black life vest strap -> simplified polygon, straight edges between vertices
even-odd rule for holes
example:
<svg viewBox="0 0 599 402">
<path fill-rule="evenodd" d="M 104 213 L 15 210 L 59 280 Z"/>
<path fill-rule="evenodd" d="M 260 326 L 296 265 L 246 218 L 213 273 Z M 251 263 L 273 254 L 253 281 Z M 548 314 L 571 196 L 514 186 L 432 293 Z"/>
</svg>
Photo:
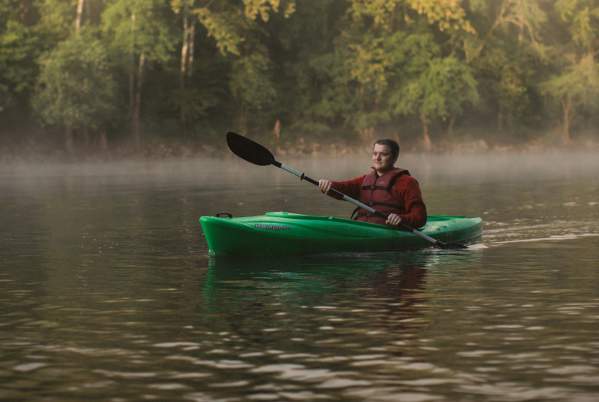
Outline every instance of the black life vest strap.
<svg viewBox="0 0 599 402">
<path fill-rule="evenodd" d="M 368 204 L 372 206 L 377 205 L 386 206 L 388 207 L 400 209 L 400 205 L 393 203 L 375 202 L 373 203 Z"/>
<path fill-rule="evenodd" d="M 360 207 L 356 207 L 352 212 L 350 217 L 351 218 L 349 219 L 356 220 L 358 216 L 357 212 L 361 209 L 363 209 Z"/>
<path fill-rule="evenodd" d="M 406 174 L 410 174 L 405 170 L 401 172 L 393 177 L 390 181 L 387 188 L 387 191 L 391 191 L 390 190 L 394 185 L 397 179 L 402 176 Z"/>
</svg>

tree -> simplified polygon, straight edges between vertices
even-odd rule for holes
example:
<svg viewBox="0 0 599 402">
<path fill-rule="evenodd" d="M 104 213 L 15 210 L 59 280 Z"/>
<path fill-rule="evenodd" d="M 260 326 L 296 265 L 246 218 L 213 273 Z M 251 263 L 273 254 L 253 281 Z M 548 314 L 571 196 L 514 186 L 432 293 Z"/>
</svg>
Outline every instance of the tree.
<svg viewBox="0 0 599 402">
<path fill-rule="evenodd" d="M 267 87 L 266 92 L 273 88 L 266 73 L 269 68 L 270 58 L 265 48 L 257 37 L 258 21 L 265 23 L 269 21 L 271 14 L 281 12 L 286 18 L 294 12 L 295 2 L 276 0 L 244 0 L 241 6 L 238 1 L 225 0 L 217 2 L 206 0 L 171 0 L 171 7 L 180 18 L 181 35 L 179 81 L 179 90 L 173 95 L 180 114 L 180 122 L 185 132 L 191 120 L 205 115 L 205 109 L 214 103 L 206 99 L 212 97 L 209 91 L 187 85 L 193 75 L 196 52 L 196 36 L 203 35 L 204 42 L 211 41 L 223 57 L 227 58 L 231 63 L 231 75 L 229 87 L 236 98 L 234 103 L 239 106 L 238 122 L 246 127 L 248 113 L 250 109 L 258 110 L 263 108 L 263 101 L 258 93 L 255 97 L 243 97 L 246 92 L 243 88 L 249 85 L 246 81 L 256 79 L 259 84 L 257 90 Z M 255 61 L 258 65 L 250 67 L 251 61 Z M 199 22 L 200 29 L 195 29 Z M 200 61 L 205 68 L 205 61 Z M 203 107 L 196 107 L 199 103 Z"/>
<path fill-rule="evenodd" d="M 345 4 L 337 0 L 323 0 L 316 2 L 300 2 L 292 15 L 287 18 L 279 13 L 272 15 L 267 24 L 263 24 L 266 35 L 264 43 L 267 47 L 271 65 L 270 70 L 273 77 L 273 84 L 278 96 L 271 108 L 274 119 L 278 119 L 289 133 L 311 133 L 315 138 L 319 135 L 329 133 L 332 127 L 338 127 L 342 125 L 339 118 L 341 108 L 348 105 L 342 104 L 347 97 L 337 95 L 335 91 L 342 92 L 346 87 L 336 84 L 342 74 L 337 67 L 341 65 L 340 54 L 336 52 L 333 42 L 338 33 L 339 17 L 345 10 Z"/>
<path fill-rule="evenodd" d="M 251 113 L 258 113 L 272 106 L 276 95 L 270 70 L 269 59 L 262 53 L 258 52 L 254 52 L 246 56 L 234 60 L 230 83 L 230 90 L 239 109 L 237 126 L 241 131 L 247 132 L 249 123 L 248 118 Z"/>
<path fill-rule="evenodd" d="M 547 59 L 548 48 L 544 40 L 542 33 L 548 17 L 542 0 L 500 0 L 498 1 L 471 1 L 468 10 L 471 22 L 475 28 L 475 34 L 464 37 L 464 48 L 466 61 L 473 68 L 475 77 L 479 83 L 481 94 L 486 110 L 478 110 L 481 115 L 488 113 L 495 116 L 497 132 L 503 134 L 505 128 L 513 129 L 516 122 L 523 122 L 533 116 L 539 116 L 539 111 L 532 111 L 533 101 L 538 93 L 537 80 Z"/>
<path fill-rule="evenodd" d="M 67 39 L 77 28 L 77 23 L 81 24 L 81 20 L 77 17 L 77 2 L 80 0 L 39 0 L 38 10 L 39 20 L 35 27 L 40 31 L 46 42 L 46 46 L 54 47 L 61 41 Z"/>
<path fill-rule="evenodd" d="M 472 35 L 465 37 L 465 49 L 467 60 L 471 61 L 480 56 L 484 49 L 490 46 L 494 48 L 498 45 L 497 39 L 500 33 L 506 34 L 508 41 L 515 38 L 520 45 L 529 45 L 536 50 L 539 56 L 543 56 L 545 51 L 541 36 L 542 26 L 547 22 L 547 17 L 540 0 L 510 0 L 488 1 L 477 0 L 470 2 L 471 21 L 474 27 Z"/>
<path fill-rule="evenodd" d="M 111 119 L 114 110 L 115 92 L 115 86 L 108 60 L 108 55 L 101 42 L 88 33 L 82 33 L 61 43 L 51 52 L 42 59 L 42 66 L 34 99 L 34 108 L 45 124 L 62 128 L 65 134 L 65 146 L 69 153 L 73 153 L 73 133 L 77 131 L 84 133 L 88 130 L 104 130 Z"/>
<path fill-rule="evenodd" d="M 371 141 L 376 128 L 389 121 L 391 115 L 387 102 L 389 95 L 402 80 L 402 72 L 409 62 L 407 58 L 409 51 L 407 27 L 398 28 L 404 14 L 400 11 L 401 1 L 366 1 L 354 0 L 346 18 L 343 29 L 335 43 L 337 57 L 335 61 L 342 64 L 335 67 L 339 75 L 334 85 L 348 88 L 347 91 L 337 91 L 337 102 L 353 107 L 338 109 L 346 115 L 342 118 L 355 129 L 363 140 Z M 335 99 L 331 99 L 335 105 Z"/>
<path fill-rule="evenodd" d="M 217 47 L 222 54 L 232 57 L 232 65 L 229 86 L 233 98 L 232 102 L 237 106 L 237 128 L 245 132 L 250 128 L 250 116 L 261 117 L 262 113 L 275 103 L 277 94 L 272 73 L 273 66 L 269 50 L 263 43 L 267 32 L 261 24 L 268 24 L 272 13 L 282 13 L 285 19 L 295 12 L 295 1 L 267 0 L 244 0 L 242 9 L 236 4 L 229 8 L 223 7 L 220 13 L 216 13 L 211 9 L 207 7 L 195 10 L 201 23 L 207 31 L 209 36 L 214 38 Z"/>
<path fill-rule="evenodd" d="M 544 92 L 552 98 L 558 100 L 562 109 L 562 142 L 566 144 L 570 143 L 572 139 L 571 129 L 573 120 L 580 109 L 596 106 L 599 102 L 599 70 L 592 54 L 588 54 L 579 61 L 571 63 L 566 70 L 559 73 L 553 76 L 543 83 L 542 87 Z"/>
<path fill-rule="evenodd" d="M 37 73 L 36 58 L 39 54 L 39 38 L 33 29 L 27 25 L 28 15 L 27 5 L 17 1 L 12 0 L 4 2 L 0 6 L 0 53 L 0 113 L 14 108 L 18 105 L 22 106 L 27 103 L 28 96 L 34 87 Z"/>
<path fill-rule="evenodd" d="M 178 90 L 172 93 L 172 101 L 179 113 L 179 119 L 184 135 L 188 133 L 190 125 L 199 118 L 205 118 L 207 109 L 216 104 L 213 87 L 202 77 L 197 77 L 192 81 L 194 71 L 214 73 L 214 69 L 211 65 L 220 65 L 217 61 L 218 57 L 210 57 L 211 60 L 201 59 L 202 55 L 201 51 L 211 46 L 216 47 L 222 56 L 231 55 L 239 55 L 238 46 L 242 39 L 240 28 L 242 20 L 242 15 L 238 6 L 229 1 L 222 1 L 218 2 L 203 0 L 171 0 L 171 6 L 176 15 L 180 18 L 179 24 L 180 36 L 179 86 Z M 212 74 L 215 82 L 222 81 Z"/>
<path fill-rule="evenodd" d="M 344 60 L 348 67 L 347 85 L 352 88 L 358 110 L 353 111 L 352 120 L 363 138 L 371 138 L 376 128 L 400 116 L 418 116 L 423 126 L 422 140 L 428 150 L 431 146 L 429 123 L 432 118 L 449 118 L 450 122 L 461 112 L 461 105 L 468 100 L 473 100 L 476 94 L 475 81 L 468 67 L 458 60 L 454 44 L 455 37 L 473 33 L 473 28 L 466 19 L 465 12 L 458 2 L 451 0 L 436 1 L 430 0 L 353 0 L 349 15 L 350 24 L 342 34 L 338 44 L 348 50 Z M 441 82 L 443 74 L 457 80 L 455 87 Z M 463 96 L 458 92 L 467 88 L 467 93 Z M 453 99 L 441 100 L 445 96 L 452 96 Z"/>
<path fill-rule="evenodd" d="M 76 34 L 79 34 L 81 30 L 81 27 L 83 23 L 83 12 L 85 7 L 86 1 L 84 0 L 77 0 L 76 18 L 75 21 L 75 30 Z"/>
<path fill-rule="evenodd" d="M 139 147 L 141 143 L 141 112 L 144 81 L 144 76 L 148 63 L 167 63 L 171 56 L 171 52 L 174 48 L 175 38 L 168 19 L 173 11 L 161 0 L 112 0 L 102 15 L 102 26 L 104 33 L 108 36 L 114 52 L 121 59 L 121 65 L 126 65 L 129 74 L 129 111 L 131 123 L 131 129 L 135 145 Z"/>
<path fill-rule="evenodd" d="M 426 150 L 430 150 L 432 146 L 429 130 L 430 121 L 433 119 L 450 120 L 449 127 L 453 127 L 453 120 L 462 113 L 465 104 L 475 104 L 478 100 L 477 84 L 469 67 L 454 57 L 450 56 L 445 58 L 435 58 L 430 61 L 428 67 L 416 78 L 407 83 L 403 91 L 396 94 L 393 99 L 395 110 L 398 114 L 414 113 L 418 115 L 422 126 L 422 131 L 423 144 Z"/>
<path fill-rule="evenodd" d="M 599 23 L 599 6 L 596 1 L 588 0 L 560 0 L 554 5 L 560 20 L 565 26 L 569 35 L 554 47 L 561 57 L 554 59 L 554 66 L 557 72 L 541 84 L 545 94 L 560 103 L 562 111 L 562 142 L 569 143 L 572 139 L 571 130 L 573 119 L 580 110 L 596 105 L 599 99 L 599 71 L 595 59 L 599 37 L 599 32 L 596 28 Z"/>
</svg>

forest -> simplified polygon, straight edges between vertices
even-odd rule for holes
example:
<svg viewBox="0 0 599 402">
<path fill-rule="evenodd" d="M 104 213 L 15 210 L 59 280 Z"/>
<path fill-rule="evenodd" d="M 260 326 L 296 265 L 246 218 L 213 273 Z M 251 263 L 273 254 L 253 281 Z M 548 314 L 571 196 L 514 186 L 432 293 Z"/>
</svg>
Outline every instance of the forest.
<svg viewBox="0 0 599 402">
<path fill-rule="evenodd" d="M 128 155 L 169 156 L 216 153 L 227 130 L 242 132 L 279 148 L 308 153 L 318 150 L 363 144 L 381 137 L 397 138 L 403 146 L 425 152 L 471 145 L 485 149 L 523 149 L 536 146 L 589 146 L 598 142 L 599 71 L 595 60 L 599 49 L 599 0 L 82 0 L 0 0 L 0 154 L 37 153 L 69 157 L 108 153 Z"/>
</svg>

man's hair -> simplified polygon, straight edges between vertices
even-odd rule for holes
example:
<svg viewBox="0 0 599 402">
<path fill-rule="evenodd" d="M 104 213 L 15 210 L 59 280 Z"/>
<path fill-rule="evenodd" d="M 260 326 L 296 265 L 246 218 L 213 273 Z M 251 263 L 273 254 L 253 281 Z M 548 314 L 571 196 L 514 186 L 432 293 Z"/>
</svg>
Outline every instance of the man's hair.
<svg viewBox="0 0 599 402">
<path fill-rule="evenodd" d="M 377 144 L 387 146 L 390 150 L 394 161 L 397 160 L 398 156 L 399 156 L 400 148 L 399 144 L 395 141 L 391 139 L 379 139 L 373 144 Z"/>
</svg>

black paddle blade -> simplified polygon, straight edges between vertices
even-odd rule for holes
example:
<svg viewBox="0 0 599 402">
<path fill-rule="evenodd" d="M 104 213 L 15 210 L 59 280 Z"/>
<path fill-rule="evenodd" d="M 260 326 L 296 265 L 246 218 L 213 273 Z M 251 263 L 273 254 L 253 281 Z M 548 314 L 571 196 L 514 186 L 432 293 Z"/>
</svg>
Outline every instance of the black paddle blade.
<svg viewBox="0 0 599 402">
<path fill-rule="evenodd" d="M 263 146 L 241 135 L 231 132 L 227 132 L 227 144 L 232 152 L 241 158 L 251 163 L 262 166 L 270 165 L 276 162 L 272 153 Z"/>
</svg>

